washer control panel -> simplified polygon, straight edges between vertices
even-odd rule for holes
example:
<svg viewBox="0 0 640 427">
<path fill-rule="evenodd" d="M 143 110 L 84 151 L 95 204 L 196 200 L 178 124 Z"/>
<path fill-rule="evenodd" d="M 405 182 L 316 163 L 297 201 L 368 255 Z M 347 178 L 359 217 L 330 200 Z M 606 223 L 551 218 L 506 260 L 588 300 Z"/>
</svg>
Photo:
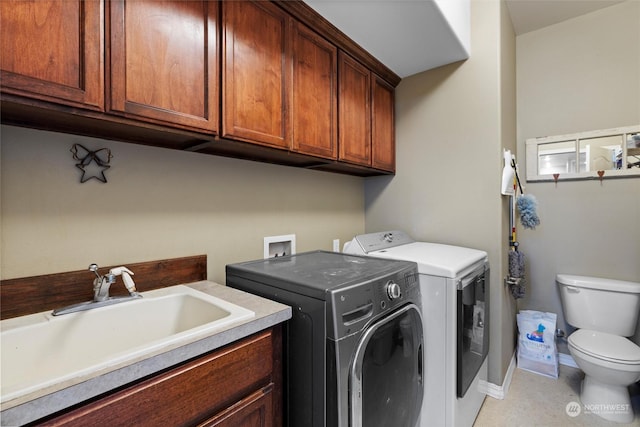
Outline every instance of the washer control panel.
<svg viewBox="0 0 640 427">
<path fill-rule="evenodd" d="M 389 281 L 388 281 L 385 287 L 386 289 L 387 296 L 388 296 L 390 300 L 394 300 L 400 298 L 402 294 L 400 285 L 395 282 L 391 280 Z"/>
<path fill-rule="evenodd" d="M 350 287 L 332 291 L 330 301 L 331 307 L 327 307 L 328 312 L 327 325 L 329 338 L 338 339 L 347 336 L 363 329 L 368 323 L 377 318 L 386 315 L 391 311 L 406 304 L 411 303 L 421 307 L 421 302 L 417 266 L 415 265 L 392 274 Z"/>
</svg>

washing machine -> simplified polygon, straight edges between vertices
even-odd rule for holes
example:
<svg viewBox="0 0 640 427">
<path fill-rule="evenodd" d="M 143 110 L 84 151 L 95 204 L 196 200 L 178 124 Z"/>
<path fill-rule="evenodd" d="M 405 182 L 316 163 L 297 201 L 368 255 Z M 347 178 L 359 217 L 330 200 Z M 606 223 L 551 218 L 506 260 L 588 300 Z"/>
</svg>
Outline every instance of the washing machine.
<svg viewBox="0 0 640 427">
<path fill-rule="evenodd" d="M 415 427 L 419 425 L 424 391 L 424 371 L 422 303 L 416 263 L 404 260 L 392 260 L 322 251 L 314 251 L 300 254 L 226 265 L 226 285 L 292 306 L 292 317 L 285 325 L 283 337 L 284 345 L 284 425 L 290 427 Z"/>
<path fill-rule="evenodd" d="M 426 242 L 417 242 L 401 230 L 358 235 L 342 248 L 345 253 L 366 255 L 379 258 L 413 261 L 417 263 L 423 305 L 424 337 L 425 390 L 420 425 L 424 427 L 439 426 L 471 427 L 485 398 L 487 389 L 487 357 L 489 346 L 489 265 L 487 253 L 476 249 Z"/>
</svg>

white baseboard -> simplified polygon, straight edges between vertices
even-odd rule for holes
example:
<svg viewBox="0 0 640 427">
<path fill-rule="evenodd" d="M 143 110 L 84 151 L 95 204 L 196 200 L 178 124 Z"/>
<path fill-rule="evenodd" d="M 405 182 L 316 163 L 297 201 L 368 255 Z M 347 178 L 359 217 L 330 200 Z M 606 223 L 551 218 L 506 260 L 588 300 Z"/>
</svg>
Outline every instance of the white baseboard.
<svg viewBox="0 0 640 427">
<path fill-rule="evenodd" d="M 481 385 L 486 391 L 487 395 L 496 399 L 503 400 L 506 396 L 512 379 L 513 373 L 516 367 L 516 352 L 514 352 L 508 368 L 502 385 L 498 385 L 484 381 L 481 381 Z M 579 368 L 570 354 L 559 353 L 559 363 L 562 365 Z"/>
<path fill-rule="evenodd" d="M 516 367 L 516 353 L 514 352 L 508 368 L 503 381 L 503 385 L 497 385 L 492 383 L 486 382 L 486 391 L 487 395 L 496 399 L 503 400 L 506 396 L 512 379 L 513 373 Z"/>
</svg>

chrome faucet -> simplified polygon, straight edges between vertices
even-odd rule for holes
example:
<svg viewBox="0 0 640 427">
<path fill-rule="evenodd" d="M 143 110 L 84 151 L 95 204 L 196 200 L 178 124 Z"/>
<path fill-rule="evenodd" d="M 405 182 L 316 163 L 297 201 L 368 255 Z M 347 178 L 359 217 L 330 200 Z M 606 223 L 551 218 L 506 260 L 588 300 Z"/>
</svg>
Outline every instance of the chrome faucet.
<svg viewBox="0 0 640 427">
<path fill-rule="evenodd" d="M 100 275 L 98 270 L 99 268 L 97 264 L 93 263 L 89 265 L 88 270 L 94 273 L 96 277 L 93 282 L 93 286 L 94 296 L 92 301 L 76 304 L 59 309 L 53 310 L 52 315 L 56 316 L 74 312 L 82 311 L 123 302 L 143 297 L 137 292 L 134 281 L 131 277 L 134 273 L 124 266 L 113 268 L 106 275 Z M 109 296 L 109 291 L 111 284 L 115 283 L 116 279 L 121 274 L 125 286 L 129 292 L 129 296 L 119 296 L 113 297 Z"/>
<path fill-rule="evenodd" d="M 107 300 L 109 297 L 109 293 L 110 285 L 116 282 L 116 276 L 110 272 L 102 277 L 98 271 L 98 265 L 94 263 L 91 263 L 88 270 L 96 274 L 96 278 L 93 283 L 94 297 L 93 301 L 98 302 Z"/>
</svg>

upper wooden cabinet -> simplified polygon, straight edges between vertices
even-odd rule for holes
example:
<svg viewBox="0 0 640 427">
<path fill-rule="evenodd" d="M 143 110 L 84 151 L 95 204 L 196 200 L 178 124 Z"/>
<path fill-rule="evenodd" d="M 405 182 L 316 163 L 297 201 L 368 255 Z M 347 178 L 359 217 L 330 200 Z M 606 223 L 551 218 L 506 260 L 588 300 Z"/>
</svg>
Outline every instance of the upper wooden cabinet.
<svg viewBox="0 0 640 427">
<path fill-rule="evenodd" d="M 337 129 L 337 48 L 302 24 L 296 23 L 294 27 L 293 48 L 293 96 L 292 111 L 293 131 L 292 150 L 299 152 L 331 159 L 337 159 L 338 134 Z"/>
<path fill-rule="evenodd" d="M 341 51 L 339 57 L 339 160 L 345 161 L 364 166 L 371 166 L 371 75 L 369 69 Z"/>
<path fill-rule="evenodd" d="M 340 160 L 389 172 L 395 172 L 395 138 L 394 115 L 394 88 L 374 73 L 354 59 L 341 52 L 339 56 L 339 134 Z"/>
<path fill-rule="evenodd" d="M 277 147 L 297 152 L 335 160 L 337 155 L 337 48 L 304 25 L 293 20 L 289 15 L 274 4 L 267 2 L 223 2 L 223 136 Z"/>
<path fill-rule="evenodd" d="M 104 50 L 103 37 L 104 31 L 102 5 L 99 0 L 71 0 L 65 1 L 53 0 L 11 1 L 1 0 L 0 5 L 0 48 L 1 92 L 77 107 L 99 110 L 104 110 Z"/>
<path fill-rule="evenodd" d="M 395 172 L 395 149 L 394 88 L 383 80 L 378 75 L 373 74 L 372 81 L 372 139 L 371 143 L 372 147 L 372 167 L 389 172 Z"/>
<path fill-rule="evenodd" d="M 261 1 L 228 1 L 222 3 L 223 89 L 223 123 L 222 136 L 236 138 L 252 142 L 284 148 L 290 147 L 291 124 L 288 114 L 290 106 L 291 57 L 289 33 L 292 21 L 288 14 L 273 3 Z"/>
<path fill-rule="evenodd" d="M 2 123 L 234 157 L 364 176 L 395 173 L 393 89 L 401 79 L 301 1 L 125 0 L 0 0 L 0 103 Z"/>
<path fill-rule="evenodd" d="M 217 36 L 218 16 L 218 3 L 204 0 L 198 1 L 117 0 L 110 2 L 109 19 L 110 96 L 109 111 L 148 121 L 169 123 L 181 127 L 217 132 L 219 127 L 218 40 Z"/>
</svg>

